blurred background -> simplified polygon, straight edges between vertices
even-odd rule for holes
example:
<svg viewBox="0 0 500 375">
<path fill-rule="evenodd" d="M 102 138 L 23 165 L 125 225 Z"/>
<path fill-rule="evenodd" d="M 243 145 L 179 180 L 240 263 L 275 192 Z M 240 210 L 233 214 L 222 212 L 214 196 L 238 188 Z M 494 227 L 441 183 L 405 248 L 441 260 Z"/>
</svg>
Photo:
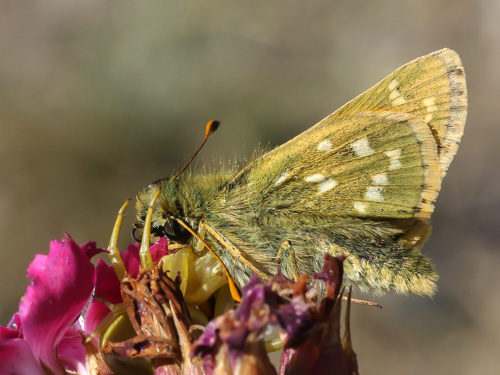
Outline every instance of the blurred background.
<svg viewBox="0 0 500 375">
<path fill-rule="evenodd" d="M 119 205 L 151 182 L 176 170 L 201 141 L 207 119 L 218 118 L 223 125 L 197 159 L 199 164 L 248 156 L 258 144 L 278 145 L 300 133 L 408 61 L 444 47 L 455 49 L 461 56 L 467 76 L 469 95 L 469 115 L 461 147 L 446 176 L 433 219 L 433 234 L 425 249 L 440 273 L 439 292 L 435 297 L 356 295 L 382 303 L 384 310 L 353 306 L 353 342 L 362 374 L 461 374 L 497 372 L 499 367 L 500 331 L 500 258 L 497 234 L 500 227 L 500 128 L 496 114 L 500 92 L 500 1 L 492 0 L 311 1 L 111 2 L 88 0 L 83 2 L 6 0 L 0 1 L 0 234 L 3 242 L 0 254 L 0 324 L 5 325 L 15 311 L 28 283 L 25 269 L 36 253 L 47 253 L 50 241 L 68 232 L 78 242 L 94 241 L 106 248 Z M 129 243 L 133 211 L 131 207 L 121 235 L 122 249 Z"/>
</svg>

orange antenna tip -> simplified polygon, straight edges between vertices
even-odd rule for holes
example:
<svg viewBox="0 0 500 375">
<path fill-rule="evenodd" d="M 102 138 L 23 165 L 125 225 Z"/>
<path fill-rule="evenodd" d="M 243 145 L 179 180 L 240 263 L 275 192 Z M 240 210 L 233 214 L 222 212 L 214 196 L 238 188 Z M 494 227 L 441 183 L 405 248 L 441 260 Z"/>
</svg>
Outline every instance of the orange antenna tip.
<svg viewBox="0 0 500 375">
<path fill-rule="evenodd" d="M 213 133 L 217 130 L 220 125 L 220 122 L 216 120 L 210 120 L 207 124 L 206 129 L 206 133 L 205 137 L 207 138 Z"/>
</svg>

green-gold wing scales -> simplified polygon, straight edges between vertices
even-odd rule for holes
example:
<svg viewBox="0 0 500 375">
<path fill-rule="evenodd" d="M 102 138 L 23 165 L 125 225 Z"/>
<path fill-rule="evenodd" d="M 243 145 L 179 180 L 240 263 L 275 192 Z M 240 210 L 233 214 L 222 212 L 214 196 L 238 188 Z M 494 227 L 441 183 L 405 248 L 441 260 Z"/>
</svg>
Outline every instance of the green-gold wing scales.
<svg viewBox="0 0 500 375">
<path fill-rule="evenodd" d="M 252 162 L 238 174 L 223 192 L 224 199 L 215 200 L 206 221 L 213 227 L 247 259 L 268 275 L 274 275 L 279 264 L 287 276 L 293 277 L 297 274 L 318 272 L 324 250 L 334 254 L 346 254 L 345 279 L 363 289 L 388 290 L 429 295 L 434 293 L 437 276 L 428 259 L 419 252 L 430 233 L 429 219 L 444 176 L 456 151 L 464 128 L 467 106 L 465 75 L 458 55 L 449 49 L 444 49 L 415 60 L 398 69 L 379 83 L 303 133 Z M 219 248 L 220 254 L 238 284 L 243 285 L 251 272 L 229 252 Z M 248 218 L 244 226 L 238 224 L 242 217 Z M 249 224 L 253 226 L 252 230 L 243 229 Z"/>
</svg>

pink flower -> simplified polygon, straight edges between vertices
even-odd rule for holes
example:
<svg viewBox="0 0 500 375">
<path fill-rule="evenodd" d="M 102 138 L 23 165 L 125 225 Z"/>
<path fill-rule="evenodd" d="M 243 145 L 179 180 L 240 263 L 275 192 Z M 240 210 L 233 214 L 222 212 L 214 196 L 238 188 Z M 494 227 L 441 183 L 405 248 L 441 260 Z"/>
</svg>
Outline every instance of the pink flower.
<svg viewBox="0 0 500 375">
<path fill-rule="evenodd" d="M 86 351 L 79 331 L 71 327 L 80 315 L 92 292 L 95 284 L 95 269 L 90 260 L 92 256 L 102 251 L 92 242 L 79 246 L 70 236 L 64 239 L 51 242 L 49 255 L 37 255 L 28 268 L 27 276 L 33 282 L 27 289 L 25 295 L 21 300 L 18 313 L 7 327 L 0 327 L 0 374 L 43 374 L 49 371 L 55 374 L 65 374 L 65 369 L 85 374 Z"/>
</svg>

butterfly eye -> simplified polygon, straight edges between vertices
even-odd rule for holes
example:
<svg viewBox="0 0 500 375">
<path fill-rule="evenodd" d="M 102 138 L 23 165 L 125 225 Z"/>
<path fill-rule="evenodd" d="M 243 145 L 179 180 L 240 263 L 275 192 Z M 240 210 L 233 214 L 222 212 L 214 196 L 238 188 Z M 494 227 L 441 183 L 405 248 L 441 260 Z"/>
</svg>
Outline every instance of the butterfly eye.
<svg viewBox="0 0 500 375">
<path fill-rule="evenodd" d="M 131 234 L 133 239 L 138 242 L 141 242 L 143 233 L 143 228 L 135 227 L 132 230 Z"/>
<path fill-rule="evenodd" d="M 190 232 L 180 225 L 177 221 L 173 221 L 167 220 L 164 226 L 163 231 L 164 233 L 169 239 L 179 243 L 186 243 L 190 240 L 191 236 L 192 236 Z"/>
<path fill-rule="evenodd" d="M 132 230 L 131 233 L 132 237 L 135 241 L 140 242 L 142 241 L 143 234 L 145 229 L 139 226 L 135 226 Z M 154 237 L 160 237 L 165 235 L 165 231 L 161 228 L 151 228 L 151 235 Z"/>
</svg>

